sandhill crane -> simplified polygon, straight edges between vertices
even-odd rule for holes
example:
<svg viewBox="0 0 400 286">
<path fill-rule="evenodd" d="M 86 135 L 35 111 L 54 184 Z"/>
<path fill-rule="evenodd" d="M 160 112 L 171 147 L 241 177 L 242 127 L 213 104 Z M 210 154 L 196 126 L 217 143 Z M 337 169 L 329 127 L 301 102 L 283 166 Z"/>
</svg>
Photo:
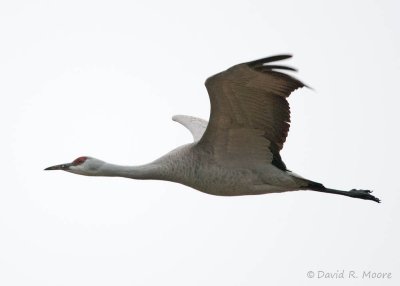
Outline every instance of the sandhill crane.
<svg viewBox="0 0 400 286">
<path fill-rule="evenodd" d="M 281 157 L 280 153 L 289 131 L 290 113 L 287 98 L 294 90 L 305 86 L 302 82 L 279 70 L 296 70 L 286 66 L 271 64 L 273 62 L 290 58 L 290 55 L 278 55 L 236 65 L 207 79 L 205 83 L 211 103 L 211 112 L 209 122 L 195 117 L 177 115 L 172 118 L 186 127 L 192 133 L 194 142 L 177 148 L 151 163 L 139 166 L 123 166 L 112 164 L 87 156 L 82 156 L 69 163 L 49 167 L 44 170 L 61 170 L 87 176 L 115 176 L 136 179 L 150 179 L 171 181 L 183 184 L 208 194 L 226 196 L 252 195 L 302 190 L 309 190 L 380 202 L 369 190 L 356 190 L 344 191 L 327 188 L 322 184 L 302 177 L 288 170 Z"/>
</svg>

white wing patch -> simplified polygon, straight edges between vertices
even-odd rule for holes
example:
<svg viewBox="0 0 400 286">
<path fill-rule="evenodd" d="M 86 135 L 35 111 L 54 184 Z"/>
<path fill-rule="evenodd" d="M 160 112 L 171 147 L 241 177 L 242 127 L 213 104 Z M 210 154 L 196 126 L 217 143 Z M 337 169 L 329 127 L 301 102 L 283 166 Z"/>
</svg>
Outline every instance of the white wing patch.
<svg viewBox="0 0 400 286">
<path fill-rule="evenodd" d="M 208 123 L 208 121 L 198 118 L 190 116 L 184 115 L 173 115 L 172 120 L 177 122 L 181 124 L 187 128 L 191 133 L 195 142 L 200 140 L 204 133 L 207 127 Z"/>
</svg>

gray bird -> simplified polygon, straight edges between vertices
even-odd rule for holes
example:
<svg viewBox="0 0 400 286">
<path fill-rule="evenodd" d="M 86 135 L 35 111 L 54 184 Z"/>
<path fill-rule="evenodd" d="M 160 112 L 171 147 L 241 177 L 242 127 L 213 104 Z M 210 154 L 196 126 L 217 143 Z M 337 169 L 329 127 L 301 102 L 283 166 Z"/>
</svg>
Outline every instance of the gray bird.
<svg viewBox="0 0 400 286">
<path fill-rule="evenodd" d="M 122 166 L 108 163 L 101 160 L 86 156 L 79 157 L 72 162 L 46 168 L 45 170 L 61 170 L 87 176 L 112 176 L 141 179 L 165 180 L 183 184 L 208 194 L 223 196 L 253 195 L 303 190 L 309 190 L 380 202 L 369 190 L 356 190 L 344 191 L 327 188 L 322 184 L 302 177 L 288 170 L 280 155 L 281 150 L 288 134 L 290 118 L 290 112 L 287 98 L 294 90 L 305 86 L 302 82 L 289 75 L 282 72 L 282 70 L 296 71 L 292 68 L 271 63 L 290 58 L 290 55 L 278 55 L 236 65 L 207 79 L 205 83 L 211 103 L 211 112 L 209 122 L 198 118 L 182 115 L 176 115 L 172 119 L 187 127 L 194 137 L 194 142 L 177 148 L 151 163 L 139 166 Z"/>
</svg>

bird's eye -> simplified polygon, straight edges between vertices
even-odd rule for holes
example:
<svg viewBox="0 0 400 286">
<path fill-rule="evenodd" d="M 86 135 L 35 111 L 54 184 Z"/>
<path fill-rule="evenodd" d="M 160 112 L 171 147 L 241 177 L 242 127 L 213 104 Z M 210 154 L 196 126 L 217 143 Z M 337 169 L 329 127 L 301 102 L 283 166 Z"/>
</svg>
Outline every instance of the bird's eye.
<svg viewBox="0 0 400 286">
<path fill-rule="evenodd" d="M 80 157 L 76 159 L 72 162 L 74 166 L 75 165 L 76 166 L 81 164 L 85 162 L 87 158 L 88 157 Z"/>
</svg>

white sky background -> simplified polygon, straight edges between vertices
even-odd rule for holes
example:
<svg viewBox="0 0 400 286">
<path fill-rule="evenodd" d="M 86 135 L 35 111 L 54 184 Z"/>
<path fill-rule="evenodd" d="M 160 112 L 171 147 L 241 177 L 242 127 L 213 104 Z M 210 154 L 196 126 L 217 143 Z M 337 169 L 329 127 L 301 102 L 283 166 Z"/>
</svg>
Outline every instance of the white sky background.
<svg viewBox="0 0 400 286">
<path fill-rule="evenodd" d="M 399 219 L 400 184 L 398 179 L 399 143 L 400 21 L 398 15 L 400 8 L 396 1 L 96 1 L 2 1 L 0 5 L 0 119 L 1 130 L 0 241 L 0 285 L 216 285 L 383 285 L 382 280 L 307 279 L 308 270 L 334 272 L 341 270 L 392 272 L 392 277 L 384 285 L 399 285 L 400 279 Z M 137 181 L 119 178 L 95 178 L 41 170 L 51 165 L 71 161 L 81 155 L 90 155 L 113 163 L 136 165 L 152 160 L 181 144 L 191 141 L 190 133 L 170 119 L 173 114 L 188 114 L 208 119 L 210 102 L 203 84 L 206 78 L 235 64 L 280 53 L 293 53 L 294 58 L 284 63 L 300 68 L 297 77 L 314 88 L 295 91 L 290 98 L 293 124 L 282 155 L 289 169 L 331 187 L 340 189 L 371 188 L 383 204 L 314 192 L 303 192 L 232 198 L 210 196 L 178 184 L 154 181 Z"/>
</svg>

